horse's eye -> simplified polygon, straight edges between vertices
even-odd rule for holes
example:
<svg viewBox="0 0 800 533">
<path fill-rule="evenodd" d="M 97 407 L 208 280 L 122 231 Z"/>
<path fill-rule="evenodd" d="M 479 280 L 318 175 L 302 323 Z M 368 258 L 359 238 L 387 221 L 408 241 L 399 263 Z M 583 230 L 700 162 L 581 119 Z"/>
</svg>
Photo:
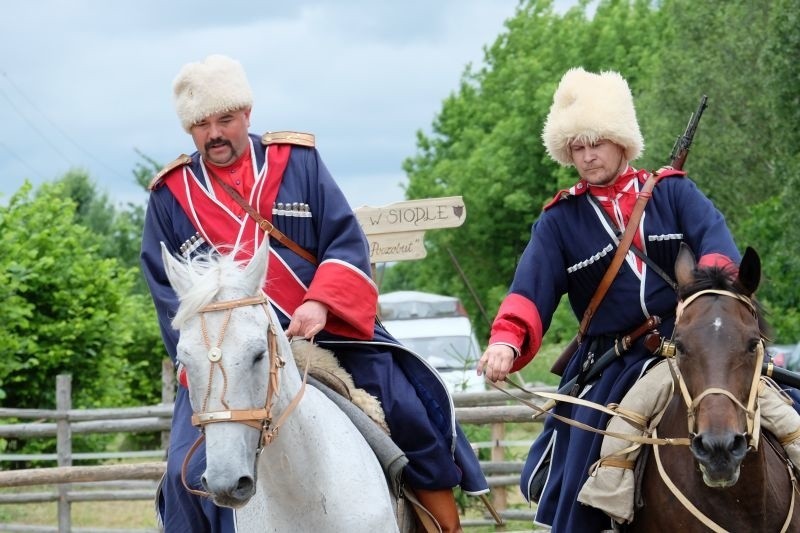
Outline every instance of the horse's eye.
<svg viewBox="0 0 800 533">
<path fill-rule="evenodd" d="M 264 359 L 266 355 L 266 352 L 261 352 L 254 358 L 253 363 L 253 364 L 257 364 L 258 363 Z"/>
<path fill-rule="evenodd" d="M 681 354 L 682 356 L 685 352 L 685 347 L 681 341 L 680 340 L 676 340 L 675 342 L 675 346 L 676 354 Z"/>
<path fill-rule="evenodd" d="M 748 351 L 751 353 L 755 353 L 757 350 L 760 344 L 760 339 L 751 339 L 748 344 Z"/>
</svg>

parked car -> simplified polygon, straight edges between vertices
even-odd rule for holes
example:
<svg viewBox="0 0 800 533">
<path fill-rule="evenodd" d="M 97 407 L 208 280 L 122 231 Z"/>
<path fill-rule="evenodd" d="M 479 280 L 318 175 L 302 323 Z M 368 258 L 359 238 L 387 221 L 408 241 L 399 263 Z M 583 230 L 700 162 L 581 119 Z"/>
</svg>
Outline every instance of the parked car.
<svg viewBox="0 0 800 533">
<path fill-rule="evenodd" d="M 451 392 L 467 391 L 472 392 L 486 390 L 484 378 L 476 375 L 476 364 L 482 353 L 467 313 L 459 299 L 454 297 L 416 291 L 397 291 L 380 295 L 378 299 L 379 307 L 379 315 L 384 326 L 402 344 L 426 360 L 438 373 Z"/>
<path fill-rule="evenodd" d="M 796 372 L 800 372 L 800 342 L 799 342 L 791 348 L 787 353 L 784 360 L 784 366 L 788 369 Z"/>
<path fill-rule="evenodd" d="M 782 367 L 786 367 L 787 361 L 790 353 L 795 347 L 795 345 L 779 344 L 781 345 L 769 345 L 766 347 L 767 357 L 777 366 Z"/>
</svg>

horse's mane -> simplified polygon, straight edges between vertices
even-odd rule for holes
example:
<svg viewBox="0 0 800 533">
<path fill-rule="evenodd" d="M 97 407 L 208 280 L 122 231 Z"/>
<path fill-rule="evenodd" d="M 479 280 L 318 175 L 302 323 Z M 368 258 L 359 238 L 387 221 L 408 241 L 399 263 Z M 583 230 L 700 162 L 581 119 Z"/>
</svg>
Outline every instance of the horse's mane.
<svg viewBox="0 0 800 533">
<path fill-rule="evenodd" d="M 236 251 L 224 254 L 211 250 L 188 259 L 180 259 L 187 268 L 190 288 L 185 294 L 179 295 L 180 303 L 172 324 L 174 328 L 178 329 L 192 316 L 198 313 L 201 308 L 211 303 L 221 290 L 227 288 L 245 291 L 250 289 L 244 275 L 244 267 L 248 262 L 235 259 Z"/>
<path fill-rule="evenodd" d="M 692 283 L 679 287 L 678 294 L 680 300 L 684 300 L 691 295 L 704 290 L 724 290 L 748 297 L 751 301 L 756 311 L 759 327 L 763 335 L 768 337 L 770 331 L 770 327 L 766 321 L 764 311 L 761 305 L 754 296 L 747 293 L 747 292 L 736 279 L 731 279 L 731 271 L 729 268 L 712 266 L 713 267 L 700 267 L 693 269 L 694 279 Z"/>
</svg>

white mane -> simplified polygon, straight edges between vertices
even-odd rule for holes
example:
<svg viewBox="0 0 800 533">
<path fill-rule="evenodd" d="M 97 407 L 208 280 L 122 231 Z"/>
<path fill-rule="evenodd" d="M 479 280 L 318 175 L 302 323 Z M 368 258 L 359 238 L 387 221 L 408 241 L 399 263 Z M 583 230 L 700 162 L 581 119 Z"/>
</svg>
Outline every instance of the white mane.
<svg viewBox="0 0 800 533">
<path fill-rule="evenodd" d="M 183 294 L 179 294 L 180 305 L 172 322 L 172 326 L 178 330 L 189 318 L 197 314 L 201 308 L 209 304 L 222 290 L 227 289 L 243 292 L 243 296 L 247 295 L 244 291 L 250 290 L 244 272 L 247 261 L 235 260 L 235 250 L 229 254 L 222 255 L 215 251 L 211 250 L 187 260 L 182 259 L 181 263 L 186 267 L 186 274 L 190 283 L 190 289 Z"/>
</svg>

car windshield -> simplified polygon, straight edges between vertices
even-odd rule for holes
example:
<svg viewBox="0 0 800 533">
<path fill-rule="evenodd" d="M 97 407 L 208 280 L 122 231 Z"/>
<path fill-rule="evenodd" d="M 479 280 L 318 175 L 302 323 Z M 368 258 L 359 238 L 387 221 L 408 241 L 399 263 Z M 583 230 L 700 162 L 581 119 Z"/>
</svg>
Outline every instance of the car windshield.
<svg viewBox="0 0 800 533">
<path fill-rule="evenodd" d="M 444 336 L 432 338 L 405 338 L 401 340 L 402 344 L 421 356 L 429 363 L 437 369 L 463 369 L 473 367 L 479 355 L 478 350 L 470 336 Z"/>
</svg>

